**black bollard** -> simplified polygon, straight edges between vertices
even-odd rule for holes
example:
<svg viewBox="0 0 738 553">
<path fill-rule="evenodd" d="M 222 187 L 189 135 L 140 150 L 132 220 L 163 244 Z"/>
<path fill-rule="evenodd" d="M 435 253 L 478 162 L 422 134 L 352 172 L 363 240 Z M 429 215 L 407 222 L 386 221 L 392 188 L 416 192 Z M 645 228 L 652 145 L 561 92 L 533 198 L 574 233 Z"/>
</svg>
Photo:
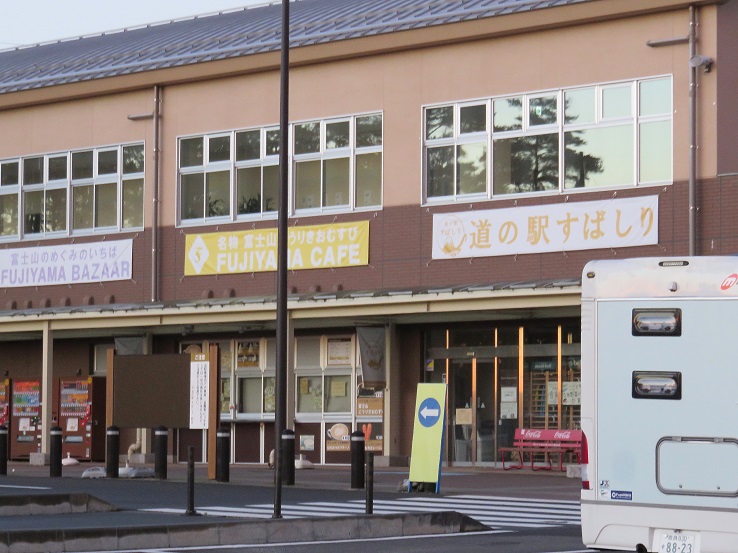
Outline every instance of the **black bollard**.
<svg viewBox="0 0 738 553">
<path fill-rule="evenodd" d="M 373 514 L 374 468 L 374 452 L 366 452 L 366 499 L 365 514 Z"/>
<path fill-rule="evenodd" d="M 351 441 L 350 445 L 351 451 L 351 489 L 359 489 L 364 488 L 364 468 L 365 446 L 365 440 L 364 433 L 360 431 L 356 431 L 351 434 Z"/>
<path fill-rule="evenodd" d="M 295 434 L 293 430 L 288 429 L 284 429 L 281 434 L 282 446 L 281 450 L 282 454 L 282 483 L 285 485 L 294 485 L 295 481 Z"/>
<path fill-rule="evenodd" d="M 62 428 L 58 426 L 55 426 L 50 429 L 50 454 L 49 458 L 50 468 L 50 477 L 62 477 Z"/>
<path fill-rule="evenodd" d="M 155 429 L 154 434 L 155 473 L 155 477 L 159 479 L 166 480 L 167 478 L 167 460 L 168 438 L 168 430 L 165 426 L 160 426 Z"/>
<path fill-rule="evenodd" d="M 227 426 L 223 426 L 216 432 L 216 481 L 221 482 L 229 482 L 230 447 L 230 430 Z"/>
<path fill-rule="evenodd" d="M 184 515 L 196 515 L 194 504 L 194 465 L 195 467 L 194 458 L 194 446 L 188 446 L 188 459 L 187 482 L 187 507 Z"/>
<path fill-rule="evenodd" d="M 119 470 L 120 432 L 118 427 L 114 426 L 110 426 L 107 430 L 106 435 L 107 440 L 106 447 L 106 477 L 111 478 L 118 478 L 119 474 Z"/>
<path fill-rule="evenodd" d="M 8 451 L 8 430 L 6 426 L 0 424 L 0 475 L 7 475 Z"/>
</svg>

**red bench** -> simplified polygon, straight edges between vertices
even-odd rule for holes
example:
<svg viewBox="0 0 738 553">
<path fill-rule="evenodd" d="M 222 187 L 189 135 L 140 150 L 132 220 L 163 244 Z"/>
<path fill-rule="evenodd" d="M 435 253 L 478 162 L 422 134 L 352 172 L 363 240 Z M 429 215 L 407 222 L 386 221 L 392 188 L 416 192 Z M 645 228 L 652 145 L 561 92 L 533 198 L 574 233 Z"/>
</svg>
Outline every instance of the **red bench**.
<svg viewBox="0 0 738 553">
<path fill-rule="evenodd" d="M 523 468 L 525 455 L 530 457 L 530 469 L 535 470 L 552 470 L 551 454 L 558 455 L 560 471 L 564 471 L 563 463 L 564 455 L 568 453 L 576 453 L 577 463 L 581 462 L 582 430 L 526 429 L 520 428 L 515 430 L 513 446 L 498 448 L 502 455 L 502 465 L 505 470 Z M 517 453 L 519 460 L 519 464 L 506 466 L 505 459 L 507 452 L 512 459 L 512 453 Z M 542 454 L 546 465 L 536 466 L 534 461 L 536 454 Z"/>
</svg>

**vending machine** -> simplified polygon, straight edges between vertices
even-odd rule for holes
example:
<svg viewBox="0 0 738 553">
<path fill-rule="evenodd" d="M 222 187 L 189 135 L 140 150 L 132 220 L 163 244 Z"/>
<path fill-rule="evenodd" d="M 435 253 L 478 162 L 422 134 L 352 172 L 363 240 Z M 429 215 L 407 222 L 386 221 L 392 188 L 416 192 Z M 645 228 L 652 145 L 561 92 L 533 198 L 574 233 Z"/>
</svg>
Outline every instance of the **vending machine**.
<svg viewBox="0 0 738 553">
<path fill-rule="evenodd" d="M 59 394 L 58 425 L 62 430 L 62 456 L 85 461 L 102 461 L 105 457 L 105 377 L 91 377 L 84 379 L 59 379 Z"/>
<path fill-rule="evenodd" d="M 40 408 L 40 396 L 41 386 L 39 380 L 27 381 L 19 380 L 12 382 L 11 391 L 11 413 L 9 435 L 9 457 L 15 460 L 28 459 L 31 453 L 40 450 L 41 441 Z"/>
<path fill-rule="evenodd" d="M 10 381 L 7 379 L 0 382 L 0 426 L 4 426 L 8 429 L 10 418 Z"/>
</svg>

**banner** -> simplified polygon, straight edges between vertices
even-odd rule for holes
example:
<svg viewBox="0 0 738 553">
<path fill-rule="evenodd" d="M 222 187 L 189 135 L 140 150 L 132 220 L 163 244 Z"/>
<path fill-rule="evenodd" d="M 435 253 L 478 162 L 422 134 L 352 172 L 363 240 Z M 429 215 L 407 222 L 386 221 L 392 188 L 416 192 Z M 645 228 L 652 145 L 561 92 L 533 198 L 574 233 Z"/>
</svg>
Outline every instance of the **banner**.
<svg viewBox="0 0 738 553">
<path fill-rule="evenodd" d="M 185 276 L 230 274 L 277 271 L 277 228 L 242 231 L 186 235 Z M 352 222 L 310 226 L 290 227 L 288 234 L 288 269 L 293 270 L 331 268 L 368 265 L 369 235 L 369 221 Z"/>
<path fill-rule="evenodd" d="M 132 278 L 132 240 L 120 240 L 79 244 L 72 244 L 4 249 L 0 251 L 0 287 L 18 287 L 94 283 L 119 280 L 127 280 Z"/>
<path fill-rule="evenodd" d="M 386 383 L 385 340 L 385 327 L 356 327 L 360 353 L 360 362 L 363 380 L 363 385 L 370 388 L 377 387 L 384 388 Z"/>
<path fill-rule="evenodd" d="M 433 236 L 432 259 L 445 259 L 483 257 L 607 248 L 619 248 L 658 244 L 658 195 L 633 198 L 585 202 L 570 202 L 559 204 L 437 214 L 433 215 Z"/>
</svg>

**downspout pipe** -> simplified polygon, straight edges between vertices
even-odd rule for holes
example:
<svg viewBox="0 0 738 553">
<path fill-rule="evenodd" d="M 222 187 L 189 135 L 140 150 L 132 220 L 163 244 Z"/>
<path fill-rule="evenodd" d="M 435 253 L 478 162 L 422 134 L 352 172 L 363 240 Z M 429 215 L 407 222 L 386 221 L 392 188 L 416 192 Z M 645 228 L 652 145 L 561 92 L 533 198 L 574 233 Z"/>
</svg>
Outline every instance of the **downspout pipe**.
<svg viewBox="0 0 738 553">
<path fill-rule="evenodd" d="M 151 303 L 159 302 L 159 220 L 160 198 L 160 120 L 161 90 L 159 85 L 154 86 L 154 104 L 153 117 L 154 121 L 153 150 L 153 189 L 152 212 L 151 236 Z"/>
<path fill-rule="evenodd" d="M 689 241 L 688 250 L 689 256 L 697 255 L 695 234 L 697 205 L 696 204 L 697 129 L 697 67 L 690 63 L 689 90 L 689 135 L 690 147 L 688 193 L 689 210 L 688 217 L 688 229 Z M 696 54 L 696 44 L 697 38 L 696 34 L 697 18 L 695 5 L 690 5 L 689 10 L 690 16 L 689 49 L 690 61 Z"/>
</svg>

